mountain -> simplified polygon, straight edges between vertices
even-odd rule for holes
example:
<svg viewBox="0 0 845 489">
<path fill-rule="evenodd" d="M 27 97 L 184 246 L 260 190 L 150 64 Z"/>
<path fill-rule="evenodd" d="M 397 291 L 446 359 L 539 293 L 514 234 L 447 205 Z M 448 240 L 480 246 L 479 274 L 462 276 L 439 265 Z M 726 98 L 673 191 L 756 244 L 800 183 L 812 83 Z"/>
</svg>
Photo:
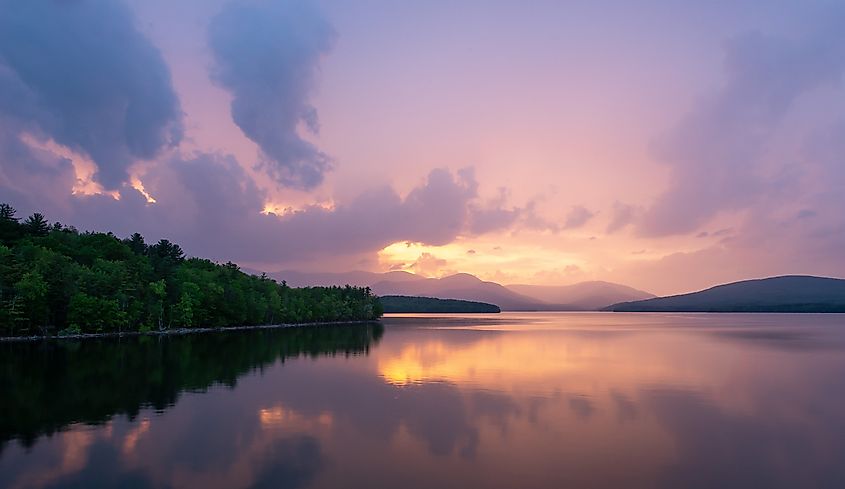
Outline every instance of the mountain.
<svg viewBox="0 0 845 489">
<path fill-rule="evenodd" d="M 386 313 L 497 313 L 501 312 L 500 308 L 496 305 L 479 302 L 450 299 L 443 299 L 423 297 L 415 297 L 390 295 L 388 296 L 381 296 L 379 299 Z"/>
<path fill-rule="evenodd" d="M 620 284 L 600 281 L 590 281 L 564 286 L 512 285 L 507 285 L 508 289 L 518 293 L 547 303 L 560 305 L 560 307 L 569 310 L 598 310 L 613 304 L 621 302 L 637 301 L 656 297 L 655 295 Z"/>
<path fill-rule="evenodd" d="M 845 312 L 845 280 L 841 279 L 807 276 L 781 276 L 769 278 L 743 281 L 718 286 L 698 292 L 673 296 L 610 305 L 606 310 L 621 312 Z"/>
<path fill-rule="evenodd" d="M 489 303 L 497 305 L 503 310 L 541 310 L 548 309 L 549 305 L 535 299 L 514 292 L 495 282 L 483 281 L 470 274 L 461 273 L 441 278 L 424 278 L 420 280 L 397 282 L 385 280 L 372 284 L 371 288 L 376 295 L 398 295 L 432 297 L 447 299 L 455 299 Z"/>
<path fill-rule="evenodd" d="M 310 273 L 287 270 L 268 274 L 273 278 L 279 281 L 285 280 L 288 284 L 294 287 L 341 285 L 369 286 L 378 296 L 395 295 L 464 300 L 494 304 L 505 310 L 548 310 L 551 306 L 541 301 L 514 292 L 497 283 L 483 281 L 471 274 L 461 273 L 441 278 L 428 278 L 406 272 L 398 271 L 381 273 L 358 271 L 339 273 Z"/>
<path fill-rule="evenodd" d="M 340 273 L 310 273 L 288 270 L 268 274 L 278 281 L 285 280 L 290 286 L 301 287 L 323 285 L 344 285 L 369 286 L 379 296 L 396 295 L 465 300 L 495 304 L 503 310 L 517 311 L 596 310 L 623 301 L 636 300 L 655 296 L 623 285 L 602 282 L 588 282 L 567 286 L 541 286 L 517 285 L 506 287 L 494 282 L 484 281 L 470 274 L 461 273 L 441 278 L 428 278 L 406 272 L 398 271 L 383 273 L 356 271 Z"/>
</svg>

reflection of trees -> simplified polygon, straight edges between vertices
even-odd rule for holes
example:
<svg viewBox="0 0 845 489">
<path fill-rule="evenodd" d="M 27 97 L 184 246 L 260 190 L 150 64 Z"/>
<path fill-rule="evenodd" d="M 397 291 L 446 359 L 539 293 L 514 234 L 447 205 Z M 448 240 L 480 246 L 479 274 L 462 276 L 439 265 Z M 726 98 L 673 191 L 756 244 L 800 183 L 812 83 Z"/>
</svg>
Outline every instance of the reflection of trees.
<svg viewBox="0 0 845 489">
<path fill-rule="evenodd" d="M 234 386 L 238 378 L 251 370 L 263 368 L 278 360 L 302 356 L 327 356 L 367 354 L 371 345 L 381 338 L 383 327 L 377 323 L 367 324 L 226 332 L 196 335 L 8 344 L 0 344 L 0 392 L 4 393 L 0 407 L 0 443 L 16 438 L 29 447 L 41 434 L 52 434 L 75 422 L 99 424 L 118 414 L 126 414 L 131 420 L 145 407 L 163 410 L 174 404 L 182 391 L 202 391 L 215 384 Z"/>
</svg>

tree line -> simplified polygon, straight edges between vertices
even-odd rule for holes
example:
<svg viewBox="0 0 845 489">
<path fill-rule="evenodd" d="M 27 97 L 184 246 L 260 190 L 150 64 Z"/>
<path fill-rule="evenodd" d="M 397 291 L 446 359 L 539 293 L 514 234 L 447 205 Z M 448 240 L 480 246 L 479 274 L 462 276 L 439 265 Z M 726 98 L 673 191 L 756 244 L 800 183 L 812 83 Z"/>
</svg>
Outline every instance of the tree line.
<svg viewBox="0 0 845 489">
<path fill-rule="evenodd" d="M 35 213 L 22 220 L 16 216 L 16 210 L 7 204 L 0 204 L 0 335 L 10 336 L 164 330 L 174 328 L 239 326 L 264 324 L 371 320 L 382 316 L 382 305 L 368 288 L 346 286 L 291 288 L 264 275 L 256 276 L 242 272 L 235 263 L 219 264 L 207 259 L 186 257 L 180 246 L 165 239 L 149 245 L 138 232 L 123 240 L 111 233 L 81 232 L 72 226 L 48 222 L 44 215 Z"/>
</svg>

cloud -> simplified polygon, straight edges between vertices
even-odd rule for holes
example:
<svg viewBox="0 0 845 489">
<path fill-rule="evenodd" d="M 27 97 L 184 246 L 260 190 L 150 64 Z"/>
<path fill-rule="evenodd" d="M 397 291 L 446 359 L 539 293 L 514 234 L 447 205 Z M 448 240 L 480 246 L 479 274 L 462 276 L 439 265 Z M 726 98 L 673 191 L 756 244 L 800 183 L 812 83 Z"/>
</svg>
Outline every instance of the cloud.
<svg viewBox="0 0 845 489">
<path fill-rule="evenodd" d="M 483 234 L 490 231 L 505 228 L 516 222 L 523 214 L 524 210 L 520 208 L 505 208 L 508 197 L 508 190 L 500 187 L 498 195 L 484 206 L 474 206 L 472 211 L 469 229 L 472 234 Z"/>
<path fill-rule="evenodd" d="M 433 276 L 438 274 L 442 269 L 448 265 L 447 260 L 439 258 L 432 254 L 424 251 L 412 265 L 411 267 L 414 271 L 414 273 L 425 276 Z"/>
<path fill-rule="evenodd" d="M 838 101 L 843 97 L 842 80 L 845 70 L 845 7 L 833 5 L 823 18 L 802 26 L 790 36 L 777 37 L 754 33 L 736 37 L 726 45 L 724 87 L 704 99 L 658 144 L 658 151 L 671 170 L 670 187 L 636 223 L 639 233 L 649 238 L 689 233 L 718 241 L 700 249 L 676 253 L 629 268 L 619 278 L 659 292 L 679 292 L 745 278 L 797 273 L 845 277 L 845 264 L 841 250 L 845 248 L 845 195 L 841 190 L 845 184 L 845 117 Z M 708 232 L 706 226 L 724 221 L 732 226 Z"/>
<path fill-rule="evenodd" d="M 25 208 L 37 208 L 40 204 L 52 207 L 62 206 L 70 196 L 76 179 L 74 168 L 70 160 L 55 155 L 49 151 L 33 148 L 26 144 L 16 135 L 0 129 L 0 189 L 2 189 L 2 200 L 12 201 Z"/>
<path fill-rule="evenodd" d="M 127 169 L 134 161 L 154 159 L 164 149 L 178 143 L 182 137 L 181 108 L 171 82 L 170 72 L 158 50 L 137 29 L 133 15 L 123 2 L 116 0 L 54 1 L 30 1 L 0 0 L 0 131 L 18 138 L 24 132 L 40 140 L 52 140 L 76 152 L 89 156 L 98 166 L 94 179 L 108 189 L 115 189 L 128 178 Z"/>
<path fill-rule="evenodd" d="M 719 91 L 704 99 L 672 130 L 655 145 L 658 157 L 670 166 L 671 184 L 642 218 L 639 228 L 644 235 L 663 236 L 693 232 L 720 212 L 746 209 L 775 192 L 786 195 L 794 192 L 797 181 L 792 177 L 780 179 L 772 175 L 772 165 L 784 170 L 791 163 L 781 155 L 771 155 L 779 140 L 778 131 L 800 98 L 818 89 L 839 87 L 845 65 L 845 32 L 842 28 L 845 10 L 839 7 L 828 12 L 825 21 L 809 27 L 804 34 L 794 37 L 776 37 L 754 32 L 733 38 L 726 45 L 724 69 L 727 81 Z"/>
<path fill-rule="evenodd" d="M 469 215 L 468 234 L 478 235 L 509 228 L 517 225 L 534 230 L 558 232 L 558 226 L 539 216 L 536 210 L 536 202 L 532 200 L 522 207 L 508 207 L 507 202 L 509 198 L 509 189 L 501 187 L 495 197 L 483 204 L 472 204 Z M 472 169 L 468 169 L 471 179 L 475 179 Z"/>
<path fill-rule="evenodd" d="M 262 159 L 259 165 L 281 185 L 306 189 L 319 185 L 330 166 L 330 158 L 298 133 L 300 125 L 315 134 L 319 129 L 317 113 L 309 101 L 318 71 L 320 58 L 329 52 L 337 34 L 313 3 L 293 0 L 263 1 L 239 0 L 228 3 L 218 15 L 213 18 L 209 27 L 209 40 L 214 59 L 212 79 L 232 94 L 231 115 L 244 134 L 260 147 Z"/>
<path fill-rule="evenodd" d="M 612 234 L 624 228 L 633 222 L 637 214 L 637 207 L 617 201 L 613 205 L 611 211 L 611 219 L 606 229 L 607 234 Z"/>
<path fill-rule="evenodd" d="M 586 224 L 595 215 L 593 212 L 582 206 L 578 205 L 573 207 L 568 214 L 564 223 L 563 229 L 574 229 L 579 228 Z"/>
<path fill-rule="evenodd" d="M 388 185 L 373 188 L 346 202 L 339 202 L 332 208 L 313 205 L 281 215 L 263 214 L 266 196 L 233 157 L 217 154 L 199 153 L 187 158 L 175 158 L 153 165 L 141 176 L 145 188 L 157 201 L 153 205 L 137 190 L 128 186 L 121 187 L 119 201 L 108 195 L 71 195 L 72 170 L 66 160 L 49 160 L 37 174 L 32 167 L 8 167 L 21 171 L 7 176 L 5 165 L 0 180 L 4 196 L 23 213 L 41 210 L 52 220 L 59 220 L 86 230 L 112 231 L 121 237 L 139 231 L 150 240 L 167 238 L 179 243 L 192 255 L 245 262 L 294 264 L 302 260 L 317 260 L 374 253 L 392 243 L 405 241 L 435 246 L 448 244 L 459 236 L 471 233 L 478 185 L 471 170 L 454 172 L 444 169 L 433 169 L 422 182 L 403 197 Z M 17 192 L 7 192 L 9 181 L 18 179 L 20 175 L 32 175 Z M 31 196 L 58 195 L 55 203 Z"/>
<path fill-rule="evenodd" d="M 799 219 L 809 219 L 814 217 L 817 216 L 817 212 L 811 209 L 804 209 L 800 211 L 799 211 L 796 216 Z"/>
</svg>

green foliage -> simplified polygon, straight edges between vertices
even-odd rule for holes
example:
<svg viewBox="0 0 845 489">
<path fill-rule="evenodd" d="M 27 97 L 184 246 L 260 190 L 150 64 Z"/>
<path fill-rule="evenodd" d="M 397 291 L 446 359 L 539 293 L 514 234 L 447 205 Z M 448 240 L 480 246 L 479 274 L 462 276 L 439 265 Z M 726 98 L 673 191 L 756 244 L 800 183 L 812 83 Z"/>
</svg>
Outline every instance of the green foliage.
<svg viewBox="0 0 845 489">
<path fill-rule="evenodd" d="M 36 213 L 20 223 L 12 207 L 0 203 L 0 335 L 51 334 L 60 331 L 79 331 L 85 333 L 158 330 L 170 328 L 215 327 L 288 323 L 370 320 L 381 316 L 382 306 L 368 288 L 347 287 L 315 287 L 296 289 L 262 275 L 258 277 L 244 273 L 233 263 L 219 264 L 202 258 L 187 258 L 180 246 L 165 239 L 149 246 L 138 232 L 123 241 L 110 233 L 81 233 L 71 226 L 50 225 L 43 215 Z"/>
<path fill-rule="evenodd" d="M 46 299 L 47 291 L 47 285 L 40 273 L 32 271 L 25 273 L 15 285 L 14 291 L 13 302 L 19 303 L 23 313 L 15 319 L 24 326 L 24 331 L 29 331 L 28 326 L 34 326 L 38 327 L 46 325 L 47 315 L 47 303 Z"/>
<path fill-rule="evenodd" d="M 85 333 L 97 333 L 113 331 L 118 331 L 125 329 L 127 321 L 126 313 L 120 309 L 117 299 L 109 299 L 93 296 L 83 292 L 77 292 L 70 300 L 68 319 L 71 328 L 78 329 Z"/>
<path fill-rule="evenodd" d="M 77 325 L 73 325 L 59 331 L 58 334 L 60 336 L 72 336 L 82 334 L 82 331 Z"/>
</svg>

